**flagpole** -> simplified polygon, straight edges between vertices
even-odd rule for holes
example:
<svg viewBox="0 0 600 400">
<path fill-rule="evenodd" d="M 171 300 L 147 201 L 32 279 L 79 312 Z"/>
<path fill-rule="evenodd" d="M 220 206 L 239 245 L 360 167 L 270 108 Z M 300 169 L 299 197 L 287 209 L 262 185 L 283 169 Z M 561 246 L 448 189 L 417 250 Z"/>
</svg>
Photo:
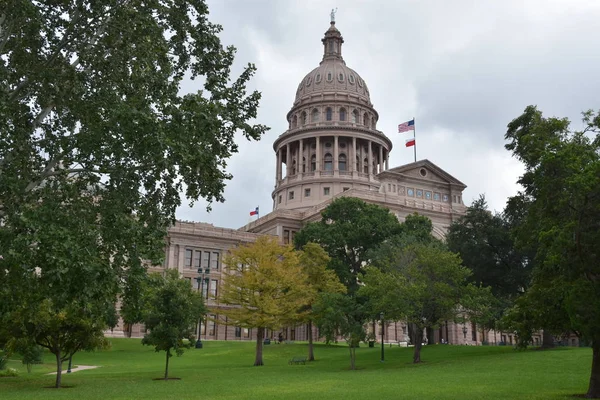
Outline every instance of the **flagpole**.
<svg viewBox="0 0 600 400">
<path fill-rule="evenodd" d="M 417 161 L 416 152 L 416 122 L 414 116 L 413 118 L 413 122 L 414 122 L 413 126 L 413 130 L 414 146 L 414 159 L 415 163 Z"/>
</svg>

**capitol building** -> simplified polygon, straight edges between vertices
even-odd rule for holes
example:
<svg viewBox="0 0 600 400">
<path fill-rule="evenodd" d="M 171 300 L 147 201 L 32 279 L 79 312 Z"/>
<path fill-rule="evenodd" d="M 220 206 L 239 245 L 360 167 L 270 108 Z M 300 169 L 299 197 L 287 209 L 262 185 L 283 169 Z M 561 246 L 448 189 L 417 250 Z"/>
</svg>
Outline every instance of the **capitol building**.
<svg viewBox="0 0 600 400">
<path fill-rule="evenodd" d="M 199 267 L 205 272 L 201 277 L 203 294 L 209 307 L 219 309 L 214 299 L 218 294 L 223 268 L 222 259 L 229 249 L 243 243 L 252 242 L 262 235 L 277 236 L 282 244 L 291 243 L 296 234 L 306 223 L 321 220 L 321 213 L 336 197 L 349 196 L 387 208 L 401 221 L 408 215 L 416 212 L 431 219 L 435 237 L 442 238 L 450 224 L 465 213 L 462 195 L 466 185 L 429 160 L 420 160 L 406 165 L 389 166 L 389 158 L 393 142 L 377 126 L 379 115 L 372 102 L 367 81 L 347 64 L 343 57 L 344 40 L 333 19 L 322 39 L 323 57 L 318 66 L 300 79 L 291 107 L 286 116 L 289 128 L 280 134 L 273 144 L 273 162 L 274 184 L 271 212 L 236 230 L 199 222 L 178 221 L 169 231 L 164 266 L 154 266 L 150 270 L 177 269 L 196 289 Z M 509 335 L 490 333 L 483 338 L 473 324 L 457 324 L 449 321 L 438 329 L 427 334 L 429 341 L 459 344 L 479 344 L 483 341 L 512 343 L 514 338 Z M 200 329 L 201 339 L 230 340 L 254 340 L 253 330 L 228 325 L 225 317 L 216 314 L 203 323 Z M 386 324 L 385 342 L 403 342 L 407 340 L 407 325 L 400 321 Z M 307 340 L 306 325 L 283 328 L 283 335 L 288 340 Z M 113 331 L 113 335 L 143 336 L 143 326 L 124 326 L 121 322 Z M 277 336 L 278 332 L 267 331 L 269 337 Z M 314 338 L 319 336 L 315 327 Z"/>
</svg>

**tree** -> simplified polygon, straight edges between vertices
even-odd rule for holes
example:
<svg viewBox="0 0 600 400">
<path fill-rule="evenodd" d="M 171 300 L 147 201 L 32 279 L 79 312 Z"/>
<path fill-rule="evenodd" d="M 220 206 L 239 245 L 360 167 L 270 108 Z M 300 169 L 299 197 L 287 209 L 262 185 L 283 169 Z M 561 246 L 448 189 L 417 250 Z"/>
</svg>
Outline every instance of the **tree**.
<svg viewBox="0 0 600 400">
<path fill-rule="evenodd" d="M 387 239 L 400 233 L 400 224 L 395 216 L 389 210 L 379 206 L 366 203 L 359 199 L 348 197 L 341 197 L 334 200 L 322 213 L 322 217 L 320 221 L 307 224 L 303 229 L 296 234 L 294 241 L 295 247 L 300 248 L 308 242 L 318 243 L 323 247 L 330 257 L 329 268 L 335 271 L 341 281 L 347 288 L 350 295 L 355 294 L 359 287 L 358 278 L 365 263 L 369 261 L 368 252 L 372 249 L 376 248 Z"/>
<path fill-rule="evenodd" d="M 0 12 L 0 168 L 0 288 L 1 320 L 16 324 L 11 333 L 31 337 L 44 337 L 33 318 L 57 316 L 65 325 L 72 316 L 78 323 L 60 326 L 52 324 L 61 335 L 69 333 L 71 338 L 47 346 L 60 346 L 82 337 L 84 342 L 55 350 L 61 356 L 98 342 L 93 333 L 106 327 L 109 315 L 101 314 L 108 304 L 115 304 L 130 270 L 145 274 L 144 261 L 157 265 L 164 256 L 166 229 L 173 221 L 183 191 L 188 200 L 223 201 L 223 188 L 230 175 L 226 171 L 227 159 L 239 149 L 234 141 L 236 133 L 250 140 L 258 140 L 267 128 L 248 122 L 256 116 L 260 93 L 247 93 L 246 85 L 256 69 L 249 64 L 235 80 L 229 77 L 236 49 L 222 46 L 218 36 L 222 27 L 209 23 L 206 3 L 202 0 L 128 2 L 104 0 L 52 3 L 19 0 L 6 3 Z M 182 80 L 186 77 L 199 78 L 204 89 L 182 94 Z"/>
<path fill-rule="evenodd" d="M 142 344 L 154 346 L 156 352 L 166 351 L 166 359 L 164 379 L 168 379 L 169 360 L 172 355 L 172 350 L 178 356 L 182 355 L 185 348 L 189 348 L 195 341 L 194 332 L 198 322 L 206 312 L 201 295 L 193 290 L 188 281 L 179 278 L 179 274 L 177 270 L 170 269 L 165 271 L 164 276 L 156 273 L 151 275 L 144 310 L 143 321 L 148 332 L 143 337 Z"/>
<path fill-rule="evenodd" d="M 446 242 L 450 251 L 459 254 L 464 263 L 473 273 L 471 277 L 472 282 L 478 285 L 489 286 L 494 294 L 502 298 L 513 298 L 524 291 L 529 285 L 531 267 L 526 254 L 516 248 L 511 233 L 511 227 L 501 214 L 494 214 L 488 210 L 486 198 L 482 195 L 467 208 L 465 215 L 461 217 L 450 225 L 446 238 Z"/>
<path fill-rule="evenodd" d="M 589 111 L 583 113 L 584 130 L 577 132 L 570 131 L 568 119 L 546 118 L 535 106 L 528 106 L 522 115 L 510 122 L 505 137 L 508 142 L 505 147 L 517 158 L 524 163 L 525 171 L 518 181 L 524 188 L 519 194 L 521 203 L 527 204 L 526 214 L 517 230 L 518 241 L 536 247 L 533 287 L 562 289 L 563 296 L 556 298 L 543 296 L 544 301 L 557 304 L 561 301 L 572 328 L 582 339 L 591 341 L 593 354 L 592 366 L 587 398 L 600 398 L 600 262 L 598 252 L 600 241 L 600 114 Z M 554 290 L 539 292 L 552 294 Z"/>
<path fill-rule="evenodd" d="M 230 325 L 257 329 L 255 366 L 264 366 L 262 354 L 263 339 L 266 329 L 274 330 L 306 318 L 306 308 L 309 304 L 310 290 L 307 284 L 308 277 L 302 267 L 299 254 L 291 245 L 281 246 L 275 237 L 261 236 L 253 243 L 234 248 L 225 258 L 224 263 L 230 267 L 229 273 L 223 276 L 217 302 L 219 306 L 212 311 L 226 316 Z"/>
<path fill-rule="evenodd" d="M 445 320 L 453 318 L 465 292 L 470 271 L 461 265 L 461 260 L 457 255 L 448 251 L 438 242 L 418 243 L 401 246 L 392 242 L 383 244 L 381 250 L 384 255 L 381 259 L 374 259 L 372 266 L 366 268 L 360 293 L 368 296 L 379 309 L 385 310 L 386 318 L 399 320 L 404 319 L 413 326 L 412 338 L 414 342 L 413 363 L 420 363 L 423 331 L 428 328 L 434 328 Z"/>
<path fill-rule="evenodd" d="M 316 305 L 319 300 L 323 298 L 320 294 L 329 293 L 345 293 L 347 288 L 340 282 L 335 272 L 326 268 L 330 259 L 321 246 L 314 243 L 308 243 L 302 249 L 300 256 L 300 263 L 307 277 L 307 284 L 308 292 L 306 295 L 307 304 L 303 322 L 307 322 L 308 342 L 308 361 L 314 361 L 313 338 L 312 330 L 313 324 L 320 317 L 316 311 Z"/>
<path fill-rule="evenodd" d="M 341 293 L 329 292 L 319 294 L 319 301 L 315 304 L 314 309 L 315 314 L 319 316 L 317 320 L 317 326 L 328 342 L 333 341 L 340 335 L 345 339 L 348 345 L 350 358 L 350 370 L 356 370 L 356 350 L 359 346 L 360 342 L 366 340 L 365 322 L 364 317 L 366 313 L 365 305 L 356 302 L 354 297 L 348 296 Z"/>
</svg>

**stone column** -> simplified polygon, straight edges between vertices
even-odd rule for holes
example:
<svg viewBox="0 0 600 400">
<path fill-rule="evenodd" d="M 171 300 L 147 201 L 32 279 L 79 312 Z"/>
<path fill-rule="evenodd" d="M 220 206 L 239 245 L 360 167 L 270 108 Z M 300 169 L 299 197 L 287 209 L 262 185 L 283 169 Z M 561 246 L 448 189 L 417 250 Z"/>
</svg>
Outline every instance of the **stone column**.
<svg viewBox="0 0 600 400">
<path fill-rule="evenodd" d="M 339 142 L 338 139 L 338 135 L 335 135 L 334 138 L 334 143 L 333 166 L 333 171 L 338 171 L 339 163 L 339 151 L 338 146 Z"/>
<path fill-rule="evenodd" d="M 279 182 L 281 179 L 281 149 L 278 149 L 276 153 L 276 186 L 278 186 Z"/>
<path fill-rule="evenodd" d="M 305 171 L 303 169 L 305 165 L 304 161 L 303 146 L 303 139 L 300 139 L 299 142 L 299 149 L 298 162 L 297 160 L 298 166 L 298 174 L 302 173 Z"/>
<path fill-rule="evenodd" d="M 290 148 L 290 144 L 289 142 L 286 146 L 286 178 L 289 178 L 291 167 L 290 169 L 291 163 L 291 157 Z"/>
<path fill-rule="evenodd" d="M 356 158 L 357 154 L 356 147 L 356 137 L 353 137 L 352 140 L 352 150 L 351 163 L 351 167 L 350 171 L 356 171 L 357 166 L 356 163 Z"/>
<path fill-rule="evenodd" d="M 316 172 L 320 172 L 321 170 L 321 160 L 320 141 L 320 137 L 317 136 L 315 139 L 316 141 Z"/>
<path fill-rule="evenodd" d="M 369 174 L 373 174 L 374 173 L 373 168 L 372 146 L 372 141 L 369 140 L 368 143 L 368 172 Z"/>
<path fill-rule="evenodd" d="M 384 165 L 383 158 L 383 146 L 381 145 L 379 145 L 379 158 L 378 162 L 379 166 L 379 172 L 382 172 L 383 170 Z"/>
<path fill-rule="evenodd" d="M 388 170 L 389 168 L 389 150 L 386 150 L 385 163 L 385 170 Z"/>
</svg>

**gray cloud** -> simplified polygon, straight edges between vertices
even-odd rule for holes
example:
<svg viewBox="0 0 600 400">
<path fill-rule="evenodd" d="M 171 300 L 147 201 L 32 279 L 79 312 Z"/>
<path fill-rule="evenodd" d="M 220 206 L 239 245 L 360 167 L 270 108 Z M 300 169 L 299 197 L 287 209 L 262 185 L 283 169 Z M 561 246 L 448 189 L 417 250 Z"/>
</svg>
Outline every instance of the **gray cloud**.
<svg viewBox="0 0 600 400">
<path fill-rule="evenodd" d="M 492 209 L 501 210 L 507 198 L 518 190 L 515 182 L 522 168 L 502 146 L 506 125 L 529 104 L 537 104 L 546 114 L 572 118 L 574 128 L 580 127 L 580 111 L 598 107 L 600 56 L 595 31 L 600 15 L 600 2 L 565 0 L 494 1 L 476 2 L 466 0 L 381 2 L 347 0 L 339 7 L 336 24 L 345 38 L 343 53 L 347 64 L 360 73 L 369 85 L 372 100 L 380 115 L 378 127 L 395 142 L 389 163 L 394 166 L 413 161 L 413 151 L 404 147 L 405 137 L 396 133 L 396 125 L 415 116 L 417 123 L 418 159 L 426 157 L 468 185 L 464 198 L 467 203 L 484 192 Z M 258 142 L 248 142 L 239 137 L 240 152 L 231 158 L 228 169 L 234 176 L 225 190 L 226 203 L 213 205 L 212 213 L 206 213 L 204 201 L 178 210 L 178 218 L 207 222 L 236 229 L 249 221 L 249 212 L 259 205 L 263 216 L 272 209 L 275 158 L 271 143 L 288 127 L 285 117 L 292 104 L 298 82 L 320 62 L 322 54 L 321 39 L 329 24 L 329 10 L 336 5 L 320 1 L 236 0 L 208 0 L 212 22 L 223 25 L 222 42 L 238 47 L 234 73 L 239 73 L 247 62 L 255 63 L 258 71 L 249 88 L 263 92 L 257 121 L 273 128 Z M 189 82 L 183 90 L 198 90 L 197 83 Z"/>
</svg>

